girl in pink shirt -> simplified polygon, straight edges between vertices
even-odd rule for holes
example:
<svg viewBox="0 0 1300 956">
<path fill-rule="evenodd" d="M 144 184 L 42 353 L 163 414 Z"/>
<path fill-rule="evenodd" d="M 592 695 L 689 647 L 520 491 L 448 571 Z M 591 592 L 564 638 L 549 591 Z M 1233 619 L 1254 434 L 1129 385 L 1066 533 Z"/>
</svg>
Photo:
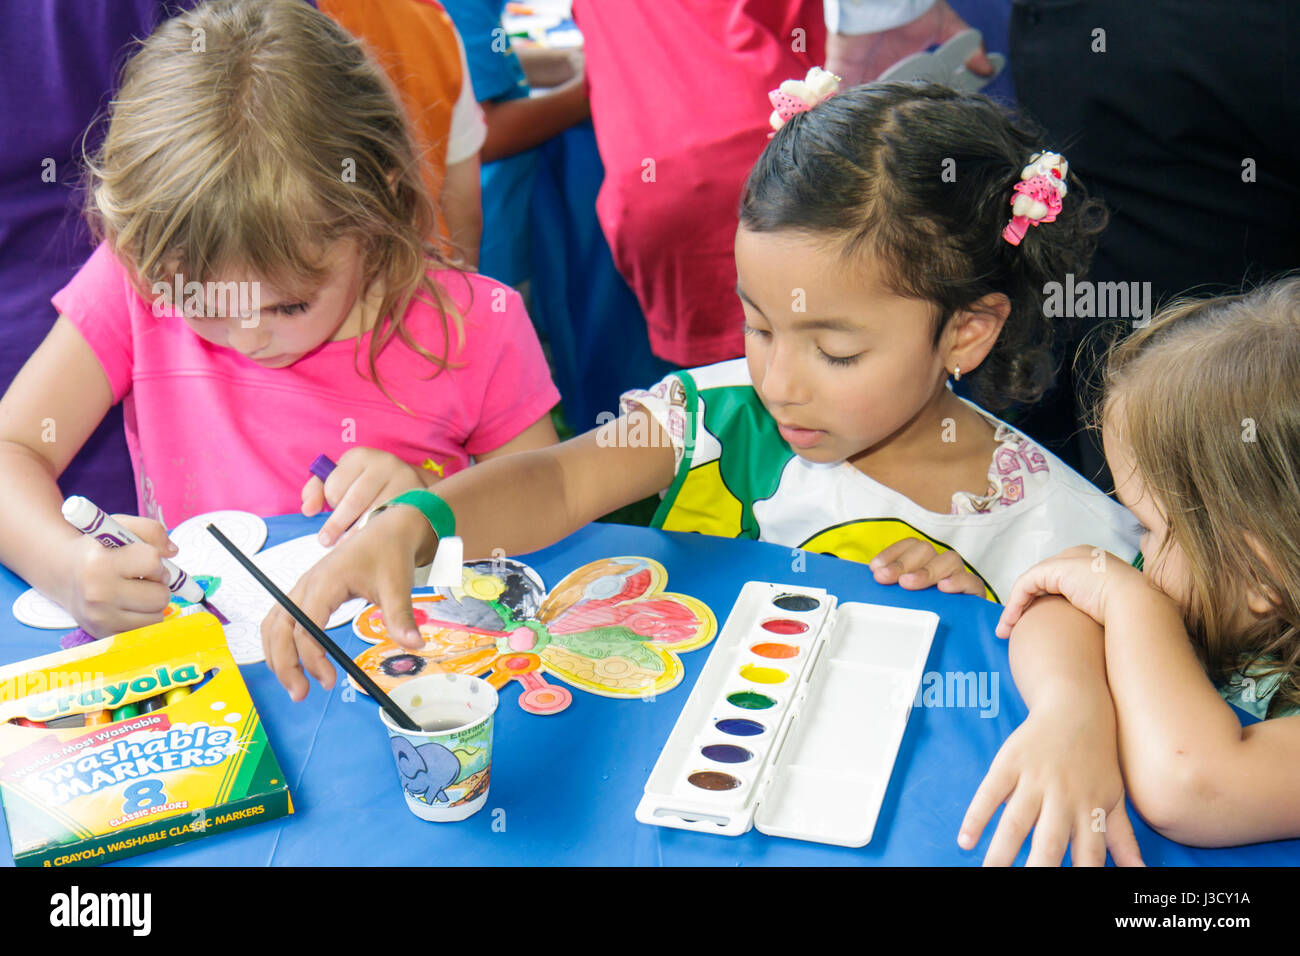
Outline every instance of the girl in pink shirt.
<svg viewBox="0 0 1300 956">
<path fill-rule="evenodd" d="M 476 460 L 555 443 L 548 412 L 559 397 L 518 294 L 488 278 L 458 270 L 428 242 L 437 221 L 397 99 L 358 43 L 316 10 L 294 0 L 219 0 L 163 24 L 128 63 L 105 143 L 89 163 L 88 216 L 103 243 L 54 301 L 61 317 L 0 402 L 0 474 L 8 493 L 0 503 L 0 560 L 59 602 L 93 635 L 114 633 L 160 620 L 169 596 L 159 558 L 175 553 L 163 526 L 220 507 L 267 514 L 334 508 L 321 536 L 330 545 L 369 509 L 403 491 L 428 485 Z M 56 479 L 111 406 L 122 401 L 142 518 L 124 522 L 147 542 L 109 552 L 62 520 Z M 339 462 L 325 484 L 306 470 L 322 452 Z"/>
</svg>

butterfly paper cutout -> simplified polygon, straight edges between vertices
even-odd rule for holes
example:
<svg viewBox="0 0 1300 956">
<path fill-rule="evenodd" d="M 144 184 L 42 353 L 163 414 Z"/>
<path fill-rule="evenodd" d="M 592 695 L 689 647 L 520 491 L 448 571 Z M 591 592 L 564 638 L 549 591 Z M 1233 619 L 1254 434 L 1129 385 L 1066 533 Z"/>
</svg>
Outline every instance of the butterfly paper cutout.
<svg viewBox="0 0 1300 956">
<path fill-rule="evenodd" d="M 425 648 L 413 652 L 387 639 L 381 611 L 372 604 L 357 616 L 353 629 L 365 640 L 378 643 L 355 659 L 384 691 L 416 675 L 442 672 L 481 675 L 500 690 L 511 678 L 521 683 L 520 707 L 532 713 L 549 714 L 564 710 L 573 698 L 568 687 L 546 682 L 545 675 L 590 693 L 619 698 L 648 698 L 676 687 L 685 672 L 678 654 L 706 645 L 716 633 L 716 618 L 706 604 L 690 596 L 664 591 L 668 575 L 661 564 L 645 557 L 606 558 L 584 565 L 566 576 L 548 596 L 537 574 L 524 563 L 503 559 L 467 562 L 459 588 L 441 588 L 412 598 Z"/>
</svg>

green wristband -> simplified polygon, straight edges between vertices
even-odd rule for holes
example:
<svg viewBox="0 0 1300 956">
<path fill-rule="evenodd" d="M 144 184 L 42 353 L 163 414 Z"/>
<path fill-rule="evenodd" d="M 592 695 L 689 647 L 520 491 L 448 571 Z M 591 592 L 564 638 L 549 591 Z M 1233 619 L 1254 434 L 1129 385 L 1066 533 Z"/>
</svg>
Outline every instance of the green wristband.
<svg viewBox="0 0 1300 956">
<path fill-rule="evenodd" d="M 415 489 L 397 496 L 376 510 L 376 514 L 394 505 L 406 505 L 416 508 L 424 515 L 439 540 L 454 536 L 456 526 L 454 513 L 449 505 L 437 495 L 425 489 Z"/>
</svg>

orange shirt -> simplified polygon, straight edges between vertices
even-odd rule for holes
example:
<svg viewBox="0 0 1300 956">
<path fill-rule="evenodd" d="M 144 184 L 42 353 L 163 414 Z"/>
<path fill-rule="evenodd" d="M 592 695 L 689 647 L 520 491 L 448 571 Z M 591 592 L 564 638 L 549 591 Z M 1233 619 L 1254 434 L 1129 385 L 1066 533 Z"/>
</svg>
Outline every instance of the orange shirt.
<svg viewBox="0 0 1300 956">
<path fill-rule="evenodd" d="M 318 8 L 363 42 L 370 56 L 383 68 L 400 95 L 417 149 L 424 155 L 423 178 L 435 200 L 441 195 L 453 108 L 461 92 L 463 70 L 455 28 L 442 6 L 432 0 L 318 0 Z M 444 235 L 448 234 L 439 208 L 439 227 Z"/>
</svg>

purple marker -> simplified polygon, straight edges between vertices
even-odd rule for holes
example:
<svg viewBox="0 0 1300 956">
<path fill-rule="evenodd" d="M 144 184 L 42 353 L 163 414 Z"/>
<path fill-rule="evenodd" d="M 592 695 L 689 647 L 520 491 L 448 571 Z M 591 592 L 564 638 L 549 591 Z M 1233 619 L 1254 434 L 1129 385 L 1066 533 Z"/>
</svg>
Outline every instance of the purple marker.
<svg viewBox="0 0 1300 956">
<path fill-rule="evenodd" d="M 66 499 L 62 507 L 63 517 L 83 533 L 95 537 L 105 548 L 116 548 L 140 542 L 139 538 L 126 529 L 87 498 L 80 496 L 73 496 Z M 202 587 L 185 571 L 167 559 L 162 559 L 169 590 L 183 600 L 192 604 L 201 605 L 212 613 L 224 624 L 228 624 L 229 620 L 208 603 Z"/>
<path fill-rule="evenodd" d="M 319 478 L 323 484 L 337 466 L 335 462 L 325 455 L 321 453 L 312 463 L 309 468 L 310 473 Z"/>
<path fill-rule="evenodd" d="M 116 548 L 140 542 L 139 538 L 127 530 L 87 498 L 80 496 L 72 496 L 65 501 L 62 508 L 63 516 L 80 531 L 95 538 L 107 548 Z M 201 587 L 184 570 L 164 558 L 162 563 L 167 575 L 167 582 L 169 590 L 187 602 L 195 604 L 202 602 L 205 596 Z"/>
<path fill-rule="evenodd" d="M 96 639 L 81 628 L 77 629 L 63 636 L 60 640 L 60 647 L 66 649 L 94 642 Z"/>
</svg>

